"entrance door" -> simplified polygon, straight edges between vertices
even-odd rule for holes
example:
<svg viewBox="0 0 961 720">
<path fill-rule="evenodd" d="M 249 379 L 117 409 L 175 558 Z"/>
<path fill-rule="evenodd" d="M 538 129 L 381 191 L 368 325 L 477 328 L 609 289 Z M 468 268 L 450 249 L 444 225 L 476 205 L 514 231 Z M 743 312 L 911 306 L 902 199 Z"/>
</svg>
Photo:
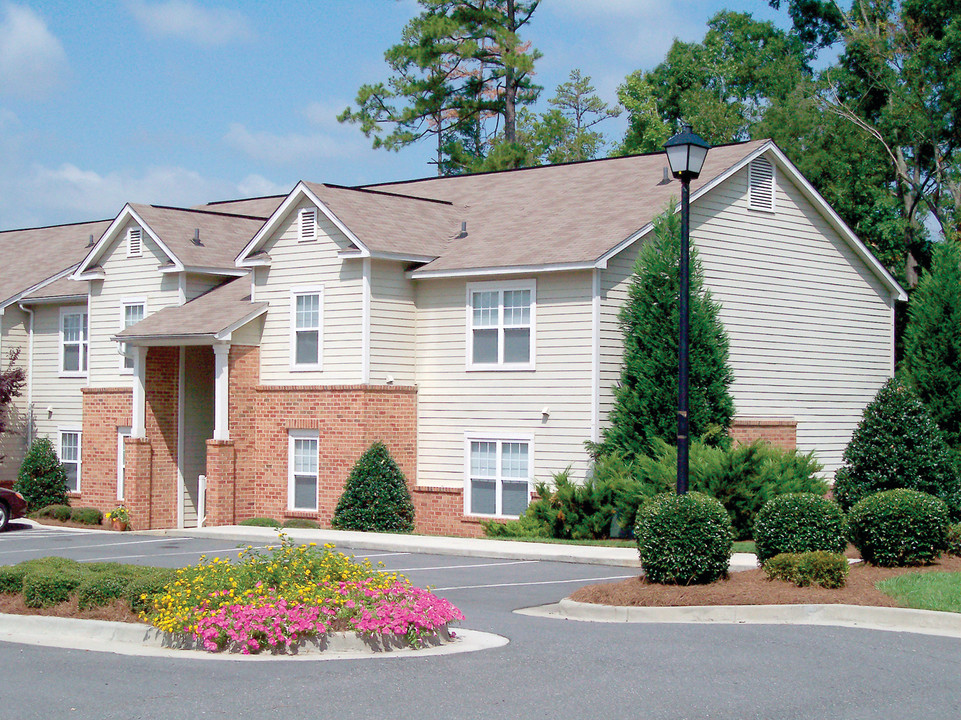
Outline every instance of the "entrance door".
<svg viewBox="0 0 961 720">
<path fill-rule="evenodd" d="M 125 444 L 124 439 L 131 436 L 131 427 L 127 426 L 117 427 L 118 438 L 117 436 L 117 501 L 122 503 L 125 499 Z"/>
<path fill-rule="evenodd" d="M 206 475 L 206 440 L 213 438 L 214 416 L 214 355 L 211 347 L 193 346 L 184 348 L 182 370 L 183 374 L 181 406 L 182 410 L 181 435 L 182 454 L 181 458 L 182 492 L 183 504 L 182 509 L 183 527 L 198 527 L 199 475 Z"/>
</svg>

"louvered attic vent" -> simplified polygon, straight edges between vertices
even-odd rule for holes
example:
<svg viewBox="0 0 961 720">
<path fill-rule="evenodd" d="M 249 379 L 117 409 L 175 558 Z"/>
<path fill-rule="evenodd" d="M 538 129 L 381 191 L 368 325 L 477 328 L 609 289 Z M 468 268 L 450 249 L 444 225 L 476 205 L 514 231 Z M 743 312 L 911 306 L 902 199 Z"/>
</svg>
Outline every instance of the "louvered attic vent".
<svg viewBox="0 0 961 720">
<path fill-rule="evenodd" d="M 749 164 L 749 208 L 770 212 L 775 212 L 775 181 L 773 164 L 765 158 L 757 158 Z"/>
<path fill-rule="evenodd" d="M 129 228 L 127 234 L 127 257 L 138 257 L 142 255 L 142 228 Z"/>
<path fill-rule="evenodd" d="M 307 241 L 316 239 L 316 209 L 302 209 L 300 213 L 300 240 Z"/>
</svg>

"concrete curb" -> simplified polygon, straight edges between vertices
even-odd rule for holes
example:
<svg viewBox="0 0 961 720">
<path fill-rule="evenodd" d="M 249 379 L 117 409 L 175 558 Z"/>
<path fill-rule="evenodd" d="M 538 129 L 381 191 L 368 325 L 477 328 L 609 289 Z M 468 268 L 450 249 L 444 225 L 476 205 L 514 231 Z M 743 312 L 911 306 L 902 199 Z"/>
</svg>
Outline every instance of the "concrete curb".
<svg viewBox="0 0 961 720">
<path fill-rule="evenodd" d="M 555 604 L 517 610 L 522 615 L 592 622 L 743 624 L 825 625 L 934 635 L 961 638 L 961 614 L 912 609 L 834 604 L 661 607 L 636 607 L 612 606 L 575 602 L 568 597 Z"/>
<path fill-rule="evenodd" d="M 0 614 L 0 642 L 115 653 L 122 655 L 187 659 L 253 662 L 260 661 L 315 661 L 422 657 L 471 652 L 499 647 L 509 643 L 507 638 L 495 634 L 463 629 L 455 629 L 456 638 L 448 642 L 420 649 L 383 645 L 375 648 L 353 633 L 331 633 L 322 650 L 314 649 L 308 644 L 296 655 L 211 653 L 203 650 L 171 648 L 165 634 L 155 628 L 142 624 L 24 615 Z"/>
</svg>

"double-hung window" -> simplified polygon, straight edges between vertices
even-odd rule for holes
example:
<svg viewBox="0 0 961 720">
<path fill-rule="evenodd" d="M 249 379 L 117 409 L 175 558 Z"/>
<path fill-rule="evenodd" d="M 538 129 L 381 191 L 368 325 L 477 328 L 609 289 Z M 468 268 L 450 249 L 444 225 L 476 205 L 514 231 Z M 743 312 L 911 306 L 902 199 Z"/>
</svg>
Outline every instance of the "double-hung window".
<svg viewBox="0 0 961 720">
<path fill-rule="evenodd" d="M 468 347 L 467 366 L 469 370 L 534 370 L 535 305 L 535 280 L 520 282 L 468 283 Z"/>
<path fill-rule="evenodd" d="M 318 507 L 318 473 L 319 433 L 315 430 L 289 430 L 288 464 L 288 509 L 295 511 L 316 511 Z"/>
<path fill-rule="evenodd" d="M 60 430 L 59 457 L 67 476 L 67 488 L 69 492 L 80 492 L 81 470 L 81 432 L 73 430 Z"/>
<path fill-rule="evenodd" d="M 145 301 L 139 300 L 124 300 L 121 304 L 122 309 L 121 324 L 121 330 L 128 328 L 144 319 L 145 315 Z M 126 348 L 121 363 L 121 370 L 128 372 L 132 372 L 134 365 L 134 358 L 126 353 Z"/>
<path fill-rule="evenodd" d="M 508 440 L 472 438 L 467 437 L 468 471 L 466 501 L 466 512 L 471 515 L 482 515 L 516 517 L 523 513 L 528 505 L 530 494 L 531 466 L 531 441 L 527 439 L 512 439 Z"/>
<path fill-rule="evenodd" d="M 291 334 L 290 338 L 291 368 L 295 370 L 322 370 L 322 344 L 323 292 L 322 288 L 294 289 L 291 294 Z"/>
<path fill-rule="evenodd" d="M 64 376 L 84 376 L 87 372 L 88 340 L 88 316 L 85 308 L 62 308 L 60 316 L 60 332 L 61 336 L 60 351 L 60 374 Z"/>
</svg>

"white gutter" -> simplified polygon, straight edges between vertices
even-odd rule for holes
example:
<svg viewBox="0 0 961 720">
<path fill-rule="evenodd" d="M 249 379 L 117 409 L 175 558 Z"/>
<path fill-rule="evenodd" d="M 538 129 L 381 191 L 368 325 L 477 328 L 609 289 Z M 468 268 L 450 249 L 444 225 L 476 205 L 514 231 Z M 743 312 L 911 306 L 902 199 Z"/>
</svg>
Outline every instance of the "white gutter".
<svg viewBox="0 0 961 720">
<path fill-rule="evenodd" d="M 19 308 L 29 316 L 28 344 L 27 375 L 27 401 L 28 405 L 27 440 L 28 448 L 32 442 L 33 428 L 33 403 L 32 398 L 33 376 L 33 357 L 34 335 L 34 311 L 25 306 L 23 303 L 18 303 Z"/>
</svg>

